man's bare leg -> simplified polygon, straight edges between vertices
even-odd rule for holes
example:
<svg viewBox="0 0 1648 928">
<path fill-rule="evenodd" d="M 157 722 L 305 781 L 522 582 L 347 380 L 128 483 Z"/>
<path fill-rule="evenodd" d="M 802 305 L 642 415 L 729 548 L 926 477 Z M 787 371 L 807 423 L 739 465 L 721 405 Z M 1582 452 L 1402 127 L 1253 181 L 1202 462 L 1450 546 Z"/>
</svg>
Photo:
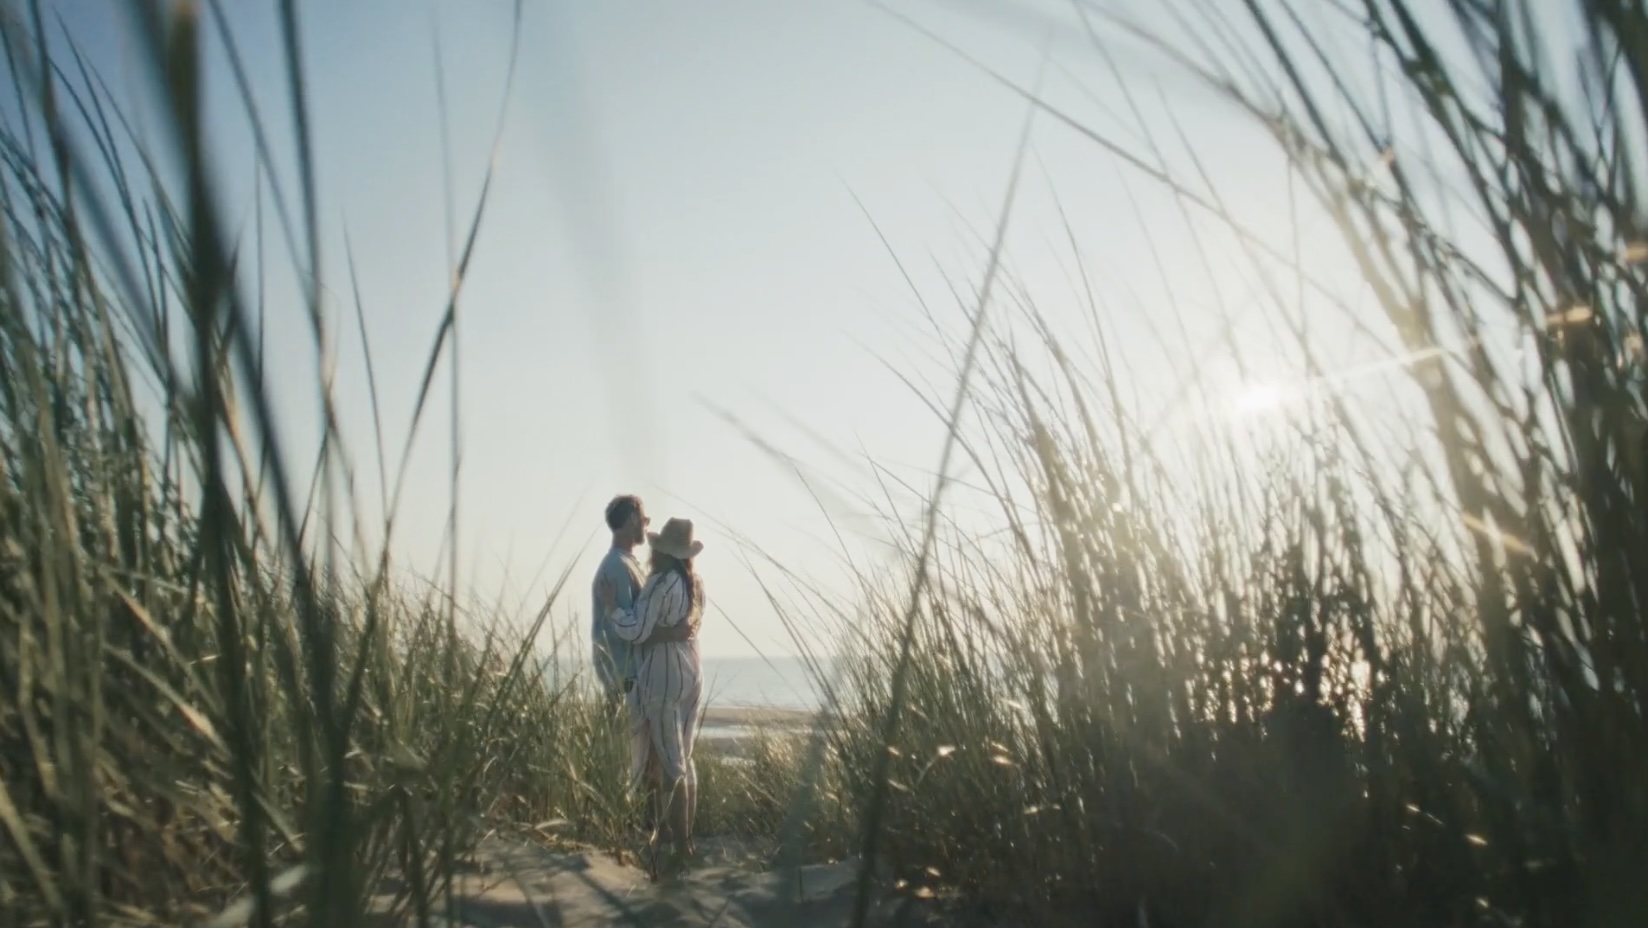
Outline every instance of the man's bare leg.
<svg viewBox="0 0 1648 928">
<path fill-rule="evenodd" d="M 651 859 L 650 869 L 656 879 L 659 872 L 659 855 L 661 832 L 667 828 L 666 801 L 662 786 L 662 770 L 655 753 L 649 761 L 647 769 L 647 783 L 649 798 L 649 821 L 647 838 Z"/>
<path fill-rule="evenodd" d="M 648 834 L 649 840 L 661 823 L 660 786 L 659 788 L 660 768 L 655 753 L 650 753 L 644 772 L 647 794 L 645 813 L 644 829 Z"/>
<path fill-rule="evenodd" d="M 688 797 L 688 788 L 685 778 L 673 780 L 667 793 L 668 797 L 665 819 L 668 823 L 668 832 L 667 836 L 673 855 L 671 870 L 677 872 L 684 868 L 690 855 L 691 813 Z"/>
</svg>

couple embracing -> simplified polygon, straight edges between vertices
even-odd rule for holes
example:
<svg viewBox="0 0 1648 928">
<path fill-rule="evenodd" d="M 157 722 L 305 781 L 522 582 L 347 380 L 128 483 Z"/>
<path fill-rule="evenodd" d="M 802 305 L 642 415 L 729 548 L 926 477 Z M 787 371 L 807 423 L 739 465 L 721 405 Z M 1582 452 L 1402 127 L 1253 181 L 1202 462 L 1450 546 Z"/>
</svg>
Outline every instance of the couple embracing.
<svg viewBox="0 0 1648 928">
<path fill-rule="evenodd" d="M 652 821 L 660 825 L 668 845 L 661 860 L 654 854 L 653 877 L 673 876 L 683 870 L 695 851 L 692 833 L 697 801 L 697 778 L 692 756 L 702 691 L 701 668 L 697 639 L 705 604 L 702 580 L 695 572 L 693 562 L 704 546 L 694 539 L 691 521 L 671 518 L 658 533 L 647 532 L 650 521 L 638 496 L 616 496 L 606 507 L 605 521 L 612 534 L 612 546 L 597 568 L 593 588 L 592 644 L 596 673 L 610 706 L 627 710 L 633 786 L 647 785 Z M 644 539 L 649 549 L 650 570 L 644 572 L 634 552 Z"/>
</svg>

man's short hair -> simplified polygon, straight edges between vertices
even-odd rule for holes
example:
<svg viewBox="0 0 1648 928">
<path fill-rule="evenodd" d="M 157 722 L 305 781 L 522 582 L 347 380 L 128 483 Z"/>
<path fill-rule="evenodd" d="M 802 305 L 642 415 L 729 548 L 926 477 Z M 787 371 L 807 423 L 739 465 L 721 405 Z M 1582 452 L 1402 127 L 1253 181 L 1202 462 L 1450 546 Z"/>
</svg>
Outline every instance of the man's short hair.
<svg viewBox="0 0 1648 928">
<path fill-rule="evenodd" d="M 621 495 L 612 499 L 607 506 L 605 512 L 605 520 L 609 530 L 616 531 L 641 509 L 641 501 L 638 496 L 630 495 Z"/>
</svg>

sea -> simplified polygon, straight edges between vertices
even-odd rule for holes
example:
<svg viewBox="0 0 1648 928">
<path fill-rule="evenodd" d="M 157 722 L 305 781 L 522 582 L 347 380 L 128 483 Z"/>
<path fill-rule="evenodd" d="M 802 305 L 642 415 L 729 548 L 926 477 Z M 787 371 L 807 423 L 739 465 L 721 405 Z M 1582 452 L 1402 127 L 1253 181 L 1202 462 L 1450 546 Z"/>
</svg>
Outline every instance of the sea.
<svg viewBox="0 0 1648 928">
<path fill-rule="evenodd" d="M 700 740 L 715 743 L 734 743 L 754 733 L 761 724 L 731 719 L 713 710 L 720 709 L 788 710 L 809 712 L 822 708 L 823 698 L 810 667 L 821 667 L 828 673 L 828 662 L 810 664 L 803 659 L 792 657 L 702 657 L 702 665 L 705 693 L 703 706 L 711 712 L 703 720 L 699 733 Z M 552 678 L 573 673 L 588 675 L 588 668 L 562 663 L 546 668 Z M 728 757 L 729 762 L 744 763 L 737 757 Z"/>
<path fill-rule="evenodd" d="M 795 657 L 706 657 L 702 661 L 706 705 L 727 708 L 783 709 L 809 711 L 822 707 L 823 697 L 806 660 Z M 587 674 L 588 668 L 561 664 L 560 674 L 577 671 Z M 556 677 L 556 667 L 547 669 Z M 820 665 L 828 672 L 828 661 Z"/>
<path fill-rule="evenodd" d="M 728 707 L 812 710 L 822 707 L 823 697 L 806 661 L 793 657 L 754 657 L 722 658 L 704 657 L 702 663 L 706 702 L 711 705 Z"/>
</svg>

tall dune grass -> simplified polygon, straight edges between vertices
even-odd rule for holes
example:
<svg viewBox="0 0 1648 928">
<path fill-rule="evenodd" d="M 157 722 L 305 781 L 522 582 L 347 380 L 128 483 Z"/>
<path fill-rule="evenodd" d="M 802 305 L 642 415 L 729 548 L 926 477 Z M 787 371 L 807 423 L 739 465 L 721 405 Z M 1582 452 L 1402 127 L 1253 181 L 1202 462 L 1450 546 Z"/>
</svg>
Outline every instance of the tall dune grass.
<svg viewBox="0 0 1648 928">
<path fill-rule="evenodd" d="M 1256 456 L 1228 432 L 1201 435 L 1192 462 L 1164 460 L 1113 376 L 1114 356 L 1087 370 L 1034 305 L 1001 297 L 973 314 L 980 355 L 949 418 L 952 439 L 997 500 L 1005 547 L 948 522 L 940 505 L 926 533 L 910 532 L 905 586 L 872 585 L 851 671 L 835 688 L 845 720 L 830 745 L 864 833 L 864 848 L 912 892 L 945 892 L 1034 922 L 1196 925 L 1635 925 L 1648 918 L 1648 717 L 1648 476 L 1645 439 L 1642 168 L 1648 18 L 1637 5 L 1595 0 L 1542 11 L 1585 26 L 1577 71 L 1522 3 L 1368 1 L 1310 10 L 1282 4 L 1184 5 L 1181 35 L 1146 32 L 1092 4 L 1077 4 L 1095 38 L 1133 33 L 1199 76 L 1265 125 L 1352 255 L 1375 311 L 1358 322 L 1390 337 L 1420 402 L 1406 435 L 1374 430 L 1368 404 L 1329 392 Z M 1028 103 L 1169 189 L 1189 212 L 1224 223 L 1317 378 L 1326 362 L 1288 295 L 1316 284 L 1286 246 L 1250 234 L 1218 195 L 1168 166 L 1156 149 L 1121 144 L 1025 90 Z M 1341 49 L 1367 49 L 1383 84 L 1356 84 Z M 1487 230 L 1474 238 L 1449 221 L 1458 213 Z"/>
<path fill-rule="evenodd" d="M 20 109 L 0 129 L 0 690 L 0 921 L 10 926 L 171 923 L 364 925 L 368 912 L 414 914 L 422 924 L 450 904 L 450 879 L 481 832 L 501 822 L 618 846 L 634 822 L 621 729 L 574 683 L 551 684 L 535 642 L 555 596 L 533 616 L 472 613 L 438 583 L 410 583 L 388 554 L 339 553 L 355 535 L 352 464 L 333 415 L 329 381 L 317 384 L 328 413 L 320 461 L 301 465 L 288 457 L 271 422 L 254 293 L 226 238 L 199 121 L 200 34 L 224 26 L 218 6 L 132 4 L 132 32 L 161 93 L 171 163 L 146 147 L 93 65 L 75 55 L 52 57 L 42 36 L 54 26 L 37 5 L 6 4 L 0 23 Z M 299 243 L 315 240 L 313 187 L 306 170 L 298 195 L 270 184 L 285 229 L 301 216 Z M 412 416 L 417 421 L 457 310 L 456 286 Z M 291 73 L 300 75 L 295 5 L 282 5 Z M 307 291 L 318 347 L 327 341 L 316 288 Z M 315 281 L 315 252 L 301 247 L 304 279 Z M 292 88 L 300 124 L 304 110 L 301 79 Z M 481 223 L 479 208 L 467 234 L 471 252 Z M 301 492 L 299 479 L 312 466 L 313 491 Z"/>
</svg>

